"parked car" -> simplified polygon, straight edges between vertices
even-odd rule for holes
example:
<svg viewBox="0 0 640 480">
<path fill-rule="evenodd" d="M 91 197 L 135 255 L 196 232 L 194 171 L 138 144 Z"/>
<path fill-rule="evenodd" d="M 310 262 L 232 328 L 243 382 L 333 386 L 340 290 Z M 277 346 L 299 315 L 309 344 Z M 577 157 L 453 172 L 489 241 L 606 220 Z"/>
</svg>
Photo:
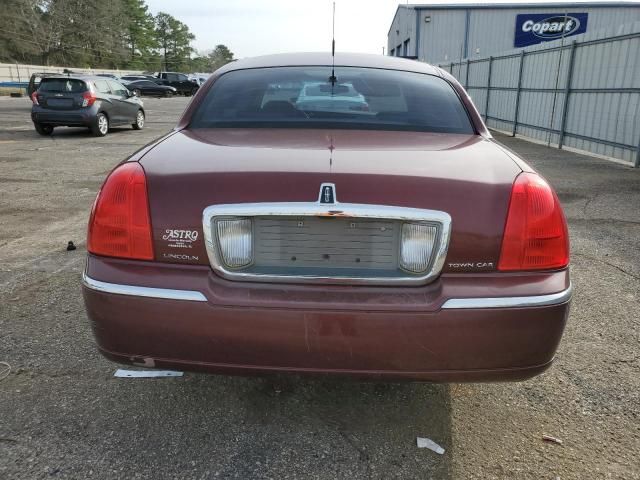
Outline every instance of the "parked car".
<svg viewBox="0 0 640 480">
<path fill-rule="evenodd" d="M 160 85 L 154 82 L 147 80 L 137 80 L 124 83 L 126 87 L 138 96 L 150 96 L 169 97 L 174 95 L 178 92 L 175 88 L 167 85 Z"/>
<path fill-rule="evenodd" d="M 156 81 L 163 85 L 168 85 L 176 88 L 177 92 L 183 95 L 188 96 L 195 94 L 199 87 L 198 83 L 190 80 L 186 74 L 171 72 L 160 72 Z"/>
<path fill-rule="evenodd" d="M 199 86 L 201 86 L 205 83 L 208 78 L 210 74 L 189 74 L 188 77 L 189 80 L 195 83 Z"/>
<path fill-rule="evenodd" d="M 157 78 L 153 76 L 141 74 L 142 75 L 127 75 L 120 77 L 121 82 L 122 81 L 128 81 L 145 80 L 149 80 L 157 83 Z"/>
<path fill-rule="evenodd" d="M 32 104 L 31 117 L 37 132 L 43 135 L 50 135 L 56 126 L 87 126 L 95 136 L 103 136 L 107 134 L 110 127 L 121 125 L 129 125 L 138 130 L 144 128 L 145 116 L 143 102 L 119 82 L 108 78 L 93 76 L 56 76 L 42 78 L 38 89 L 31 94 Z"/>
<path fill-rule="evenodd" d="M 113 74 L 103 73 L 99 73 L 101 74 L 96 74 L 96 76 L 108 78 L 110 78 L 114 80 L 119 80 L 119 77 Z"/>
<path fill-rule="evenodd" d="M 296 108 L 301 111 L 319 111 L 326 110 L 330 112 L 341 111 L 355 111 L 368 112 L 368 105 L 364 96 L 355 90 L 351 84 L 333 84 L 326 82 L 322 83 L 312 82 L 304 85 L 300 92 L 296 101 Z"/>
<path fill-rule="evenodd" d="M 567 224 L 559 201 L 551 186 L 520 157 L 495 142 L 463 87 L 447 71 L 419 62 L 374 55 L 337 54 L 333 73 L 329 54 L 287 54 L 240 60 L 221 68 L 192 100 L 173 131 L 125 160 L 107 177 L 91 211 L 83 285 L 84 301 L 100 351 L 111 360 L 140 366 L 227 373 L 282 372 L 337 374 L 377 378 L 456 382 L 522 380 L 543 372 L 551 363 L 565 327 L 571 294 Z M 297 109 L 291 90 L 312 82 L 330 87 L 333 81 L 365 97 L 369 112 L 334 109 Z"/>
</svg>

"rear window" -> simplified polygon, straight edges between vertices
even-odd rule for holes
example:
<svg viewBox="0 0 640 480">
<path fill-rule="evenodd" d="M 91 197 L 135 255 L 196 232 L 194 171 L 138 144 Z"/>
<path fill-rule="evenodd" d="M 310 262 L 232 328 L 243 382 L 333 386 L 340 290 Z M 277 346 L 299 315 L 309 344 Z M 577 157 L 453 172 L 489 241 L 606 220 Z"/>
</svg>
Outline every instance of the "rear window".
<svg viewBox="0 0 640 480">
<path fill-rule="evenodd" d="M 43 78 L 40 83 L 39 90 L 47 92 L 72 93 L 77 93 L 87 91 L 87 86 L 85 82 L 79 79 L 59 78 Z"/>
<path fill-rule="evenodd" d="M 190 128 L 222 128 L 226 127 L 269 128 L 330 128 L 421 131 L 470 134 L 474 132 L 465 108 L 453 88 L 442 78 L 431 75 L 399 71 L 351 67 L 335 67 L 335 81 L 330 81 L 331 67 L 278 67 L 232 71 L 218 78 L 193 116 Z"/>
</svg>

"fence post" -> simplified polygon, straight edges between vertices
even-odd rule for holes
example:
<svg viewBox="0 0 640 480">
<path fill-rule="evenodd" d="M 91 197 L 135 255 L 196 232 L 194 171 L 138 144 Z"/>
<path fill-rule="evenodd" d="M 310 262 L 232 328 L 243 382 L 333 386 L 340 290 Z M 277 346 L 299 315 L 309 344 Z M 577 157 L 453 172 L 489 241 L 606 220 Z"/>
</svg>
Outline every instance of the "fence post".
<svg viewBox="0 0 640 480">
<path fill-rule="evenodd" d="M 636 157 L 634 165 L 635 168 L 640 168 L 640 139 L 638 142 L 638 147 L 636 153 Z"/>
<path fill-rule="evenodd" d="M 469 74 L 469 70 L 470 62 L 468 58 L 467 57 L 466 67 L 465 84 L 464 83 L 465 90 L 467 89 L 468 85 Z"/>
<path fill-rule="evenodd" d="M 573 74 L 574 61 L 575 57 L 575 53 L 577 46 L 577 42 L 574 40 L 571 45 L 569 58 L 568 62 L 566 82 L 564 92 L 563 110 L 561 124 L 558 142 L 558 148 L 561 149 L 563 144 L 567 118 L 567 111 Z"/>
<path fill-rule="evenodd" d="M 517 132 L 517 127 L 519 110 L 520 98 L 522 82 L 522 77 L 524 60 L 525 52 L 526 51 L 522 50 L 520 56 L 519 70 L 517 88 L 515 107 L 513 124 L 512 137 L 515 137 Z"/>
<path fill-rule="evenodd" d="M 487 89 L 485 103 L 485 124 L 488 120 L 488 116 L 489 100 L 490 94 L 491 80 L 492 70 L 493 56 L 490 56 L 489 59 L 488 73 L 487 84 Z"/>
<path fill-rule="evenodd" d="M 452 61 L 450 65 L 450 70 L 449 72 L 452 76 L 453 74 L 453 68 L 454 64 Z"/>
</svg>

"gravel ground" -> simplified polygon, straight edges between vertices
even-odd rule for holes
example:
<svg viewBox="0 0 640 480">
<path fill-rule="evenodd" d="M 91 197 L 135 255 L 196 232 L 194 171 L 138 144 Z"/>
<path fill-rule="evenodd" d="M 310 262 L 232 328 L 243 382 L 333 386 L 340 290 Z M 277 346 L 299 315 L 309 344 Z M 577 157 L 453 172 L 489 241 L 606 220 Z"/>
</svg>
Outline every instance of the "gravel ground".
<svg viewBox="0 0 640 480">
<path fill-rule="evenodd" d="M 638 351 L 640 308 L 640 171 L 499 135 L 499 140 L 525 157 L 552 182 L 565 206 L 572 236 L 573 279 L 576 288 L 570 321 L 555 364 L 546 374 L 524 383 L 447 385 L 364 383 L 330 379 L 312 380 L 295 377 L 249 378 L 187 374 L 181 378 L 153 380 L 114 379 L 115 366 L 96 353 L 79 291 L 79 277 L 83 265 L 86 221 L 92 200 L 107 172 L 130 153 L 172 127 L 187 99 L 146 99 L 147 125 L 142 132 L 121 128 L 100 139 L 80 129 L 58 129 L 50 139 L 36 135 L 29 120 L 29 100 L 0 98 L 0 360 L 12 364 L 11 374 L 0 382 L 0 479 L 130 479 L 289 478 L 578 479 L 640 478 L 640 355 Z M 415 448 L 415 436 L 431 437 L 447 450 L 443 456 Z M 542 442 L 543 432 L 562 439 L 563 445 Z M 75 252 L 64 251 L 69 239 L 79 246 Z"/>
</svg>

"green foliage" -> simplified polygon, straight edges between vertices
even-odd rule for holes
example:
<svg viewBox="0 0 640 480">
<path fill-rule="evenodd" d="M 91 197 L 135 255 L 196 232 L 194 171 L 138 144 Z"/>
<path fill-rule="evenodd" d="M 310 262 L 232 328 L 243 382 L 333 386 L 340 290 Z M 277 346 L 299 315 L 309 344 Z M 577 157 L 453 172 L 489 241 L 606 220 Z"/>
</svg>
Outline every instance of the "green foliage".
<svg viewBox="0 0 640 480">
<path fill-rule="evenodd" d="M 11 62 L 53 65 L 64 65 L 89 68 L 113 68 L 155 71 L 164 70 L 188 72 L 202 72 L 211 71 L 233 59 L 233 55 L 225 45 L 219 45 L 208 55 L 196 55 L 190 43 L 196 38 L 186 25 L 163 11 L 154 17 L 149 11 L 144 0 L 113 0 L 106 2 L 98 0 L 2 0 L 0 19 L 0 62 Z"/>
<path fill-rule="evenodd" d="M 234 57 L 232 52 L 224 45 L 220 44 L 215 47 L 215 49 L 208 54 L 209 64 L 210 71 L 214 71 L 226 64 L 233 61 Z"/>
<path fill-rule="evenodd" d="M 161 11 L 155 18 L 155 23 L 156 27 L 155 31 L 159 46 L 163 59 L 164 70 L 171 71 L 180 71 L 187 70 L 190 57 L 193 50 L 190 45 L 195 36 L 189 30 L 187 26 L 170 15 Z"/>
<path fill-rule="evenodd" d="M 127 15 L 126 30 L 125 35 L 128 53 L 128 68 L 135 69 L 144 69 L 154 64 L 157 64 L 158 60 L 155 49 L 158 45 L 155 29 L 155 24 L 153 15 L 149 12 L 144 0 L 122 0 Z"/>
</svg>

